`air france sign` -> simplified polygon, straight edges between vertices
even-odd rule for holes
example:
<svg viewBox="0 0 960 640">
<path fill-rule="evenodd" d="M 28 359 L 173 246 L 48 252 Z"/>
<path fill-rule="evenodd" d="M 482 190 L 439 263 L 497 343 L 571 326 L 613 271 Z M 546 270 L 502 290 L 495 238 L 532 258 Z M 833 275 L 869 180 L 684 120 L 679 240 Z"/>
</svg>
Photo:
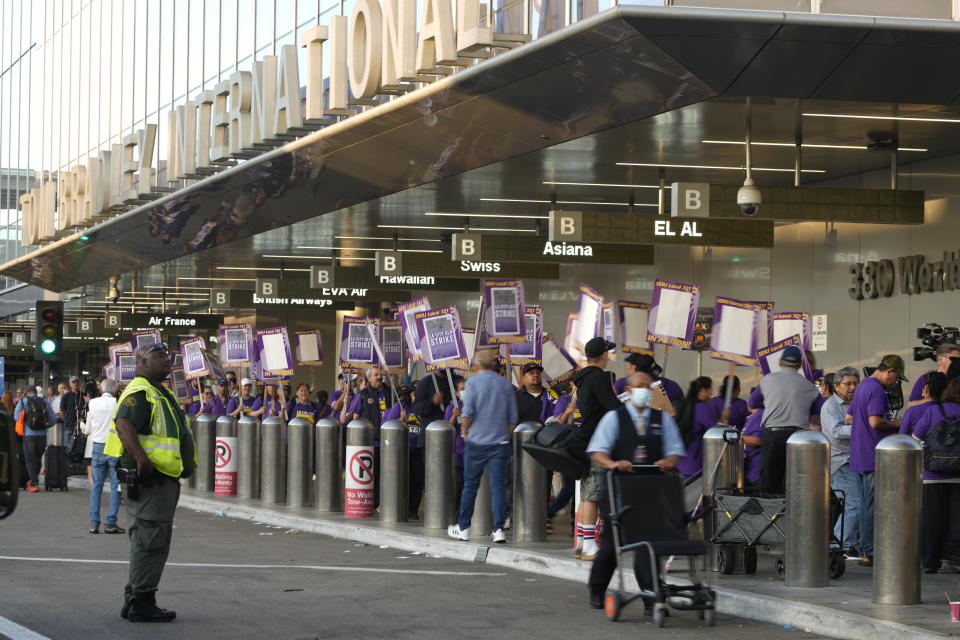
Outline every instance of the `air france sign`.
<svg viewBox="0 0 960 640">
<path fill-rule="evenodd" d="M 427 78 L 441 78 L 477 62 L 476 52 L 494 46 L 494 30 L 480 24 L 481 8 L 479 0 L 457 0 L 456 12 L 452 0 L 356 0 L 350 16 L 332 16 L 328 25 L 317 25 L 302 33 L 299 45 L 305 48 L 306 74 L 301 80 L 296 45 L 283 45 L 277 55 L 264 56 L 247 70 L 238 70 L 167 112 L 167 181 L 191 178 L 217 170 L 228 160 L 249 157 L 292 136 L 303 135 L 329 116 L 351 116 L 381 93 L 398 94 L 413 90 Z M 114 208 L 133 204 L 156 193 L 152 183 L 157 169 L 156 152 L 157 125 L 149 123 L 60 174 L 58 178 L 19 197 L 23 217 L 22 246 L 28 246 L 55 239 L 57 232 L 93 223 Z M 301 85 L 305 87 L 305 102 L 300 101 Z M 329 68 L 329 77 L 324 77 L 324 64 Z"/>
</svg>

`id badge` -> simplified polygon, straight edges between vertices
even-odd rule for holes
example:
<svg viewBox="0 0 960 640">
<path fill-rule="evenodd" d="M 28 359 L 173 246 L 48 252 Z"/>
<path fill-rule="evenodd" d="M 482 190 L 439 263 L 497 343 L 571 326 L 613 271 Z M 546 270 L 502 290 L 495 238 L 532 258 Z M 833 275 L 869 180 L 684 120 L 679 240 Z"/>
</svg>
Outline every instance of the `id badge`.
<svg viewBox="0 0 960 640">
<path fill-rule="evenodd" d="M 645 445 L 638 445 L 635 450 L 634 459 L 634 464 L 646 464 L 647 460 L 647 451 Z"/>
</svg>

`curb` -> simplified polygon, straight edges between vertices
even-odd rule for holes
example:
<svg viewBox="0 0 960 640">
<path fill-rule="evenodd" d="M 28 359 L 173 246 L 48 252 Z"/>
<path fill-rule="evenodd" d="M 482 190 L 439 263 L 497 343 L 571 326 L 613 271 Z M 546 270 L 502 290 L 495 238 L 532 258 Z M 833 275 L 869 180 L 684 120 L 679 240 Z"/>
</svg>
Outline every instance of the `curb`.
<svg viewBox="0 0 960 640">
<path fill-rule="evenodd" d="M 198 512 L 220 515 L 247 521 L 264 523 L 374 545 L 386 545 L 404 551 L 417 551 L 446 558 L 486 564 L 586 584 L 590 567 L 582 562 L 533 551 L 499 546 L 492 546 L 414 535 L 373 526 L 335 522 L 194 496 L 181 494 L 179 505 Z M 825 607 L 715 586 L 718 612 L 761 622 L 784 625 L 833 638 L 866 640 L 913 639 L 943 639 L 950 635 Z M 636 589 L 636 583 L 631 571 L 625 574 L 628 589 Z"/>
</svg>

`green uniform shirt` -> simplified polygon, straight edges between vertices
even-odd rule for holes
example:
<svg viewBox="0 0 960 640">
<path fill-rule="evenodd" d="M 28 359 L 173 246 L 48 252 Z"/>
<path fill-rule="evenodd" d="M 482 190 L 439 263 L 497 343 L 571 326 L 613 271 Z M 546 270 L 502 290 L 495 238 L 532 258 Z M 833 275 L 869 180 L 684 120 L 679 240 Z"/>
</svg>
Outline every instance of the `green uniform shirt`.
<svg viewBox="0 0 960 640">
<path fill-rule="evenodd" d="M 145 390 L 131 394 L 118 403 L 114 419 L 125 418 L 133 424 L 138 434 L 148 436 L 151 432 L 151 420 L 150 416 L 151 406 L 147 400 Z M 180 441 L 181 455 L 184 467 L 183 477 L 189 477 L 194 469 L 194 440 L 186 425 L 185 415 L 176 400 L 168 390 L 148 380 L 150 384 L 162 394 L 167 396 L 173 409 L 173 415 L 168 415 L 167 419 L 173 419 L 178 427 L 178 436 Z M 120 459 L 120 466 L 124 468 L 136 468 L 136 461 L 131 453 L 125 450 Z"/>
</svg>

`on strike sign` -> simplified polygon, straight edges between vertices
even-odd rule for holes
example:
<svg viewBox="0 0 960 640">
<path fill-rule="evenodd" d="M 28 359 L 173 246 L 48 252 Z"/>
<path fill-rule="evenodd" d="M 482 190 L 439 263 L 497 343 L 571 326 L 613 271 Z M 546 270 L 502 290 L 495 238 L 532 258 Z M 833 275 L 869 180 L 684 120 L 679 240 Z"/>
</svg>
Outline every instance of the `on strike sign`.
<svg viewBox="0 0 960 640">
<path fill-rule="evenodd" d="M 215 495 L 237 495 L 237 438 L 225 436 L 216 438 L 215 477 Z"/>
<path fill-rule="evenodd" d="M 345 490 L 344 513 L 345 517 L 372 517 L 374 509 L 374 453 L 372 447 L 366 446 L 347 445 L 346 452 L 347 469 L 345 480 Z"/>
</svg>

